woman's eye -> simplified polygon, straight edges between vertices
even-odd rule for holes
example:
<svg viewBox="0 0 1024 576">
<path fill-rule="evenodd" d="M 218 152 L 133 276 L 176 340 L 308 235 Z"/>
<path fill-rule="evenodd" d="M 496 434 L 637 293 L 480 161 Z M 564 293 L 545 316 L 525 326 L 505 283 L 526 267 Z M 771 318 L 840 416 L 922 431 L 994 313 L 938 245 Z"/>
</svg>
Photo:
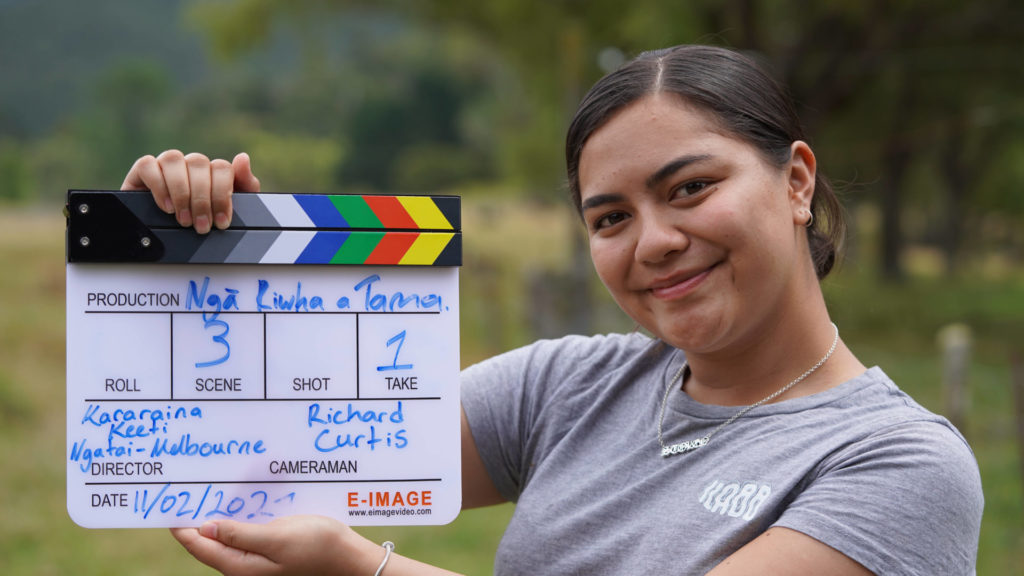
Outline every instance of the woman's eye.
<svg viewBox="0 0 1024 576">
<path fill-rule="evenodd" d="M 710 184 L 709 182 L 701 181 L 691 181 L 683 184 L 675 189 L 675 194 L 683 196 L 692 196 L 698 194 L 707 188 Z"/>
<path fill-rule="evenodd" d="M 615 225 L 626 219 L 626 214 L 621 212 L 615 212 L 603 216 L 595 221 L 593 225 L 594 229 L 600 229 Z"/>
</svg>

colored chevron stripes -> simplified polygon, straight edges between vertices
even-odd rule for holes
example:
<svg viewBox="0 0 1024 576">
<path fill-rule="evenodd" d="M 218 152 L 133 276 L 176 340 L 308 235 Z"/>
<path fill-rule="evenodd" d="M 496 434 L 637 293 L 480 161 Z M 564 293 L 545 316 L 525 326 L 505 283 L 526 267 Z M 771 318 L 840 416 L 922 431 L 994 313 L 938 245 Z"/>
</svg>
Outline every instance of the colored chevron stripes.
<svg viewBox="0 0 1024 576">
<path fill-rule="evenodd" d="M 171 263 L 212 264 L 216 263 L 370 265 L 433 266 L 461 266 L 461 233 L 455 232 L 356 231 L 270 230 L 236 230 L 214 231 L 203 237 L 186 230 L 173 230 L 159 229 L 152 232 L 164 248 L 164 253 L 156 261 Z"/>
<path fill-rule="evenodd" d="M 319 263 L 377 265 L 433 265 L 455 235 L 450 233 L 380 232 L 338 232 L 326 231 L 316 233 L 303 250 L 293 261 L 298 264 L 315 264 Z"/>
<path fill-rule="evenodd" d="M 233 196 L 234 212 L 232 227 L 257 228 L 381 229 L 418 230 L 457 230 L 461 227 L 459 198 L 448 196 L 397 196 L 341 195 L 265 194 L 237 194 Z"/>
</svg>

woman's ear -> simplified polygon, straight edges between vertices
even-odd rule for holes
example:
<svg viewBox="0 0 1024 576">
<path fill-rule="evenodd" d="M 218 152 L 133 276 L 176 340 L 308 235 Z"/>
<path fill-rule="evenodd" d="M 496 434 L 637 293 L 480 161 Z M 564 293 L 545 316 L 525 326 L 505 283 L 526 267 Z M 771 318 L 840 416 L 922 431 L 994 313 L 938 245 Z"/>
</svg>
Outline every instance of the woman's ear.
<svg viewBox="0 0 1024 576">
<path fill-rule="evenodd" d="M 813 152 L 807 143 L 797 140 L 791 146 L 791 155 L 787 167 L 787 176 L 789 184 L 789 198 L 793 215 L 794 223 L 800 225 L 807 225 L 810 219 L 812 201 L 815 189 L 816 167 L 816 160 Z"/>
</svg>

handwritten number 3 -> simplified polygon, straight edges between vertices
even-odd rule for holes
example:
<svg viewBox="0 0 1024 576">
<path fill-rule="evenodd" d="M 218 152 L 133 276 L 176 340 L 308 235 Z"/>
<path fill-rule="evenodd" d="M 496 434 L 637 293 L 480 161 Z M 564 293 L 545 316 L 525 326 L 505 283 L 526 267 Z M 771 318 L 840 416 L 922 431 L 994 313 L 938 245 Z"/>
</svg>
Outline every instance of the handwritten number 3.
<svg viewBox="0 0 1024 576">
<path fill-rule="evenodd" d="M 224 355 L 217 359 L 204 362 L 198 362 L 194 364 L 198 368 L 203 368 L 218 365 L 228 360 L 230 356 L 230 346 L 226 338 L 229 331 L 229 326 L 227 322 L 218 319 L 219 311 L 209 317 L 205 312 L 203 313 L 204 329 L 218 328 L 224 328 L 220 334 L 215 334 L 212 338 L 214 342 L 223 345 L 224 349 Z"/>
<path fill-rule="evenodd" d="M 404 330 L 387 340 L 386 347 L 390 347 L 394 344 L 397 343 L 394 359 L 392 365 L 378 366 L 377 371 L 381 372 L 383 371 L 408 370 L 413 368 L 413 364 L 398 364 L 398 357 L 405 340 L 406 335 L 406 331 Z"/>
</svg>

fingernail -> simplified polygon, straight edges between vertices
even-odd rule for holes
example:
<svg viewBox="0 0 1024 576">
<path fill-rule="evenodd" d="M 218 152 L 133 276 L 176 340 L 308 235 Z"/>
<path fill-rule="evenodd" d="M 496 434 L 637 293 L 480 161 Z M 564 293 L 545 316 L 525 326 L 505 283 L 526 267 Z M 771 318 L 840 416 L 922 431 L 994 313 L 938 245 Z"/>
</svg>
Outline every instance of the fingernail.
<svg viewBox="0 0 1024 576">
<path fill-rule="evenodd" d="M 174 207 L 172 201 L 168 198 L 163 201 L 163 208 L 166 213 L 170 214 L 174 214 Z"/>
<path fill-rule="evenodd" d="M 213 539 L 217 538 L 218 529 L 217 524 L 213 522 L 206 522 L 199 527 L 199 532 L 202 536 Z"/>
<path fill-rule="evenodd" d="M 226 229 L 229 225 L 229 220 L 226 214 L 222 212 L 219 212 L 215 214 L 214 218 L 216 226 L 220 229 Z"/>
<path fill-rule="evenodd" d="M 183 226 L 192 226 L 192 219 L 190 211 L 188 209 L 184 209 L 179 211 L 177 217 L 178 222 Z"/>
<path fill-rule="evenodd" d="M 209 233 L 211 227 L 210 224 L 209 217 L 205 215 L 201 215 L 196 217 L 195 222 L 195 230 L 201 234 Z"/>
</svg>

